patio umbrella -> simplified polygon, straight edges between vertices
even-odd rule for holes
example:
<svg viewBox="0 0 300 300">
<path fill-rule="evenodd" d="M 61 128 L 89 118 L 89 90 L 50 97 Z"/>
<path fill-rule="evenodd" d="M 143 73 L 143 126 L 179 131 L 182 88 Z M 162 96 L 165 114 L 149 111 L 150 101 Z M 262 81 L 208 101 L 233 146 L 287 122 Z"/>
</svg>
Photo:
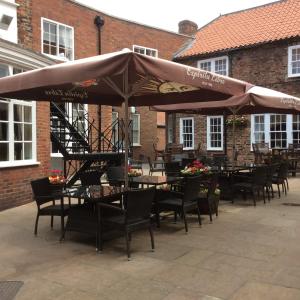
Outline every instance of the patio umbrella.
<svg viewBox="0 0 300 300">
<path fill-rule="evenodd" d="M 167 104 L 187 102 L 217 100 L 225 100 L 234 95 L 243 95 L 252 85 L 248 83 L 169 61 L 138 54 L 126 49 L 121 51 L 64 63 L 18 74 L 0 79 L 0 97 L 29 100 L 86 103 L 119 106 L 125 103 L 125 125 L 128 129 L 128 106 L 149 106 L 159 104 Z M 128 161 L 128 131 L 125 130 L 125 166 Z M 128 185 L 127 171 L 125 172 L 125 181 Z"/>
<path fill-rule="evenodd" d="M 234 96 L 227 100 L 221 101 L 214 101 L 194 103 L 180 103 L 178 104 L 153 106 L 152 109 L 157 111 L 170 112 L 176 112 L 197 113 L 205 115 L 214 115 L 226 113 L 233 115 L 233 151 L 232 155 L 234 160 L 236 150 L 235 135 L 235 119 L 237 114 L 270 113 L 289 113 L 293 114 L 300 113 L 300 98 L 299 98 L 283 93 L 270 89 L 257 86 L 253 86 L 242 95 Z"/>
</svg>

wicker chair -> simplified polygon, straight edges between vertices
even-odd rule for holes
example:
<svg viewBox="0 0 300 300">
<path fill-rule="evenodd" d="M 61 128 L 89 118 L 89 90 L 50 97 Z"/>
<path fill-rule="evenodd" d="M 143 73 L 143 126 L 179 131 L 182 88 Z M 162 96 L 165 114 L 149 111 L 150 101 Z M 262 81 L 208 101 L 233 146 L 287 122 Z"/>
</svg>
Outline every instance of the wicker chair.
<svg viewBox="0 0 300 300">
<path fill-rule="evenodd" d="M 125 196 L 124 205 L 124 209 L 112 205 L 101 203 L 99 203 L 100 211 L 100 225 L 99 246 L 99 250 L 102 251 L 103 247 L 103 233 L 102 229 L 106 224 L 109 228 L 118 230 L 123 232 L 125 236 L 128 261 L 130 258 L 130 247 L 131 233 L 144 228 L 148 228 L 150 234 L 151 240 L 151 247 L 154 251 L 154 241 L 152 228 L 151 223 L 151 210 L 154 199 L 155 193 L 155 188 L 150 188 L 148 189 L 142 189 L 133 191 L 129 191 Z M 118 213 L 111 217 L 102 217 L 104 212 L 108 210 L 113 210 Z"/>
<path fill-rule="evenodd" d="M 234 176 L 234 181 L 237 183 L 234 183 L 232 187 L 233 187 L 234 194 L 237 192 L 242 192 L 245 198 L 246 194 L 248 193 L 252 194 L 254 207 L 255 205 L 256 207 L 256 197 L 255 192 L 259 196 L 260 192 L 262 192 L 263 196 L 264 203 L 266 203 L 265 200 L 265 190 L 267 174 L 267 169 L 266 165 L 261 167 L 256 167 L 253 171 L 251 175 L 252 176 L 240 176 L 242 181 L 243 182 L 237 182 L 239 180 L 239 176 Z M 234 202 L 234 198 L 232 198 L 232 202 Z"/>
<path fill-rule="evenodd" d="M 270 144 L 261 142 L 259 143 L 253 143 L 252 145 L 254 156 L 255 164 L 262 164 L 266 158 L 268 161 L 271 157 L 271 152 L 269 146 L 269 145 Z"/>
<path fill-rule="evenodd" d="M 272 184 L 276 184 L 277 186 L 279 199 L 281 197 L 280 186 L 281 184 L 282 188 L 282 192 L 286 194 L 284 195 L 287 195 L 287 189 L 289 188 L 288 181 L 288 162 L 285 161 L 280 164 L 278 171 L 273 177 L 272 180 Z"/>
<path fill-rule="evenodd" d="M 220 197 L 220 195 L 216 195 L 215 193 L 218 183 L 218 174 L 214 174 L 210 176 L 206 182 L 202 182 L 201 185 L 201 190 L 199 194 L 199 200 L 198 198 L 199 204 L 200 214 L 203 215 L 209 215 L 210 219 L 210 222 L 212 222 L 212 214 L 214 214 L 218 217 L 218 208 Z"/>
<path fill-rule="evenodd" d="M 174 192 L 176 191 L 166 192 L 169 197 L 164 197 L 164 199 L 156 203 L 156 213 L 163 211 L 174 211 L 175 221 L 177 220 L 177 214 L 180 214 L 182 216 L 185 226 L 185 230 L 187 234 L 188 230 L 188 226 L 186 218 L 186 213 L 188 212 L 197 210 L 198 218 L 199 225 L 201 226 L 201 218 L 199 208 L 199 204 L 198 199 L 200 190 L 201 176 L 197 176 L 193 177 L 187 177 L 184 184 L 183 188 L 183 192 Z M 159 223 L 159 216 L 157 219 Z"/>
<path fill-rule="evenodd" d="M 146 158 L 148 159 L 149 169 L 149 175 L 153 175 L 153 173 L 157 172 L 161 172 L 162 176 L 165 170 L 164 165 L 164 161 L 160 160 L 152 161 L 150 157 Z"/>
<path fill-rule="evenodd" d="M 37 205 L 38 210 L 37 213 L 34 230 L 34 234 L 37 235 L 38 223 L 40 216 L 51 216 L 51 228 L 53 228 L 53 222 L 54 216 L 59 216 L 61 219 L 61 239 L 63 238 L 64 228 L 64 217 L 68 215 L 69 210 L 70 206 L 70 203 L 66 204 L 64 203 L 62 193 L 54 193 L 51 187 L 48 177 L 44 178 L 38 179 L 31 181 L 31 185 L 34 199 Z M 56 204 L 56 200 L 60 200 L 60 204 Z"/>
</svg>

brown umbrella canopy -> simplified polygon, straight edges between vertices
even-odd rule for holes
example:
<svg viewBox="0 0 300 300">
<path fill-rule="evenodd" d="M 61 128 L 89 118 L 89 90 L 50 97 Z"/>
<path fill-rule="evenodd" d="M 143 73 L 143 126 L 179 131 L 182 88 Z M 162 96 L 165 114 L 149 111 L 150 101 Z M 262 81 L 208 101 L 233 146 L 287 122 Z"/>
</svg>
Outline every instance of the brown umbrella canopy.
<svg viewBox="0 0 300 300">
<path fill-rule="evenodd" d="M 86 103 L 100 104 L 116 106 L 121 105 L 124 101 L 124 93 L 128 96 L 129 106 L 150 106 L 150 105 L 200 101 L 219 100 L 227 99 L 234 95 L 242 95 L 252 86 L 248 83 L 169 61 L 138 54 L 126 49 L 125 50 L 109 54 L 87 58 L 43 68 L 0 79 L 0 97 L 30 100 L 60 101 Z"/>
<path fill-rule="evenodd" d="M 195 103 L 184 103 L 165 105 L 158 105 L 152 107 L 153 110 L 167 112 L 179 112 L 196 113 L 208 115 L 217 115 L 225 112 L 228 114 L 244 114 L 267 113 L 292 113 L 290 114 L 300 113 L 300 98 L 295 97 L 290 95 L 278 92 L 270 89 L 254 86 L 248 90 L 245 94 L 239 96 L 235 96 L 223 101 L 212 101 Z"/>
</svg>

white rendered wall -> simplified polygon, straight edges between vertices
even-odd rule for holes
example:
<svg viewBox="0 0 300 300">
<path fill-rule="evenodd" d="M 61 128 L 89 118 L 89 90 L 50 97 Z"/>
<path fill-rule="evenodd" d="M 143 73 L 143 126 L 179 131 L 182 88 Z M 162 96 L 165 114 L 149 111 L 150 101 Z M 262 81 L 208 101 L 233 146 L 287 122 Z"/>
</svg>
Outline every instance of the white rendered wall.
<svg viewBox="0 0 300 300">
<path fill-rule="evenodd" d="M 0 29 L 0 38 L 7 40 L 11 42 L 16 43 L 18 42 L 17 21 L 17 5 L 14 0 L 0 0 L 0 21 L 3 14 L 13 17 L 13 19 L 10 24 L 7 30 Z"/>
</svg>

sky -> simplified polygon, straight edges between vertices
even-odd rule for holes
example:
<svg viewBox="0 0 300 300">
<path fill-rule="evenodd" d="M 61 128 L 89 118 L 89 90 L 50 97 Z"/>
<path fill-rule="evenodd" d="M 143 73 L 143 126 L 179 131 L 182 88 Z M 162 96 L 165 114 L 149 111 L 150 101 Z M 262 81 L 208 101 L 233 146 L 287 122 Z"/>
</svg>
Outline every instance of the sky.
<svg viewBox="0 0 300 300">
<path fill-rule="evenodd" d="M 197 23 L 199 28 L 203 26 L 220 15 L 231 12 L 269 3 L 277 1 L 271 0 L 179 0 L 152 0 L 150 1 L 136 0 L 76 0 L 79 2 L 111 15 L 144 24 L 175 32 L 178 32 L 178 23 L 182 20 L 187 19 Z"/>
</svg>

